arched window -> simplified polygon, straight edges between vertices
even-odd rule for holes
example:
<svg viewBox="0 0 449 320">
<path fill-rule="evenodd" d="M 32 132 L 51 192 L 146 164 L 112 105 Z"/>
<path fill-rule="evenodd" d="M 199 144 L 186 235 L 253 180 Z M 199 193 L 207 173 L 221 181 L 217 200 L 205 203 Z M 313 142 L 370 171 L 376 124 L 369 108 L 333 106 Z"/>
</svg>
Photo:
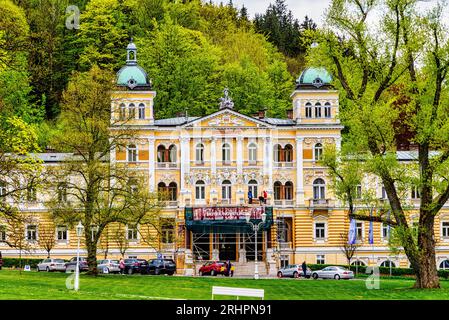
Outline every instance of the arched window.
<svg viewBox="0 0 449 320">
<path fill-rule="evenodd" d="M 274 147 L 274 161 L 276 162 L 280 162 L 282 157 L 282 147 L 278 144 L 277 143 Z"/>
<path fill-rule="evenodd" d="M 305 117 L 307 118 L 311 118 L 313 117 L 312 108 L 312 104 L 309 102 L 307 102 L 305 106 Z"/>
<path fill-rule="evenodd" d="M 292 200 L 293 198 L 293 183 L 289 181 L 285 183 L 284 192 L 284 199 L 288 200 Z"/>
<path fill-rule="evenodd" d="M 169 162 L 174 163 L 176 163 L 177 159 L 177 149 L 176 145 L 170 145 L 168 152 L 169 158 Z"/>
<path fill-rule="evenodd" d="M 228 180 L 224 180 L 222 184 L 222 199 L 225 200 L 230 200 L 231 198 L 231 185 L 232 185 L 230 181 Z"/>
<path fill-rule="evenodd" d="M 127 149 L 128 151 L 128 162 L 137 162 L 137 146 L 133 144 L 131 145 L 129 145 Z"/>
<path fill-rule="evenodd" d="M 449 260 L 445 260 L 441 262 L 439 266 L 439 269 L 445 270 L 449 270 Z"/>
<path fill-rule="evenodd" d="M 229 163 L 231 158 L 230 149 L 230 145 L 228 143 L 224 143 L 222 146 L 222 161 L 225 163 Z"/>
<path fill-rule="evenodd" d="M 205 198 L 205 185 L 204 181 L 200 180 L 196 182 L 195 189 L 195 199 L 198 200 L 204 200 Z"/>
<path fill-rule="evenodd" d="M 325 199 L 325 183 L 323 179 L 319 178 L 313 182 L 313 197 L 315 200 L 324 199 Z"/>
<path fill-rule="evenodd" d="M 254 198 L 258 198 L 258 185 L 257 181 L 253 180 L 250 180 L 248 184 L 248 192 L 251 191 L 253 199 Z"/>
<path fill-rule="evenodd" d="M 331 118 L 331 104 L 328 102 L 326 102 L 324 108 L 324 114 L 325 118 Z"/>
<path fill-rule="evenodd" d="M 248 147 L 248 158 L 249 162 L 256 162 L 257 160 L 257 145 L 254 143 L 250 143 Z"/>
<path fill-rule="evenodd" d="M 366 265 L 363 261 L 359 260 L 357 260 L 353 262 L 352 261 L 351 266 L 366 266 Z"/>
<path fill-rule="evenodd" d="M 130 105 L 129 103 L 129 108 L 128 112 L 129 116 L 129 119 L 135 119 L 136 115 L 135 105 L 132 102 Z"/>
<path fill-rule="evenodd" d="M 204 163 L 204 145 L 200 143 L 200 144 L 197 145 L 195 150 L 196 152 L 196 158 L 195 158 L 197 163 Z"/>
<path fill-rule="evenodd" d="M 282 198 L 282 186 L 281 182 L 277 181 L 274 184 L 274 200 L 281 200 Z"/>
<path fill-rule="evenodd" d="M 284 149 L 284 155 L 285 153 L 284 160 L 286 162 L 292 162 L 293 160 L 293 147 L 289 144 L 287 144 Z"/>
<path fill-rule="evenodd" d="M 168 193 L 169 201 L 176 201 L 177 199 L 177 184 L 175 182 L 171 182 L 168 187 Z"/>
<path fill-rule="evenodd" d="M 315 161 L 319 161 L 322 160 L 323 150 L 323 145 L 320 143 L 316 143 L 314 147 L 314 157 Z"/>
<path fill-rule="evenodd" d="M 126 107 L 124 103 L 121 103 L 119 107 L 119 119 L 121 120 L 125 120 L 126 118 Z"/>
<path fill-rule="evenodd" d="M 389 260 L 387 260 L 383 261 L 380 265 L 380 267 L 390 267 L 390 266 L 394 268 L 396 267 L 394 262 L 393 262 Z"/>
<path fill-rule="evenodd" d="M 160 182 L 159 184 L 158 182 L 158 199 L 161 201 L 166 200 L 168 197 L 168 189 L 165 183 L 164 182 Z"/>
<path fill-rule="evenodd" d="M 139 111 L 138 116 L 139 114 L 138 118 L 141 119 L 145 119 L 145 105 L 142 103 L 140 103 L 139 106 Z"/>
<path fill-rule="evenodd" d="M 318 101 L 315 105 L 315 118 L 321 118 L 322 115 L 321 110 L 321 105 Z"/>
<path fill-rule="evenodd" d="M 166 162 L 166 150 L 165 146 L 161 145 L 159 145 L 157 149 L 157 161 L 160 163 Z"/>
</svg>

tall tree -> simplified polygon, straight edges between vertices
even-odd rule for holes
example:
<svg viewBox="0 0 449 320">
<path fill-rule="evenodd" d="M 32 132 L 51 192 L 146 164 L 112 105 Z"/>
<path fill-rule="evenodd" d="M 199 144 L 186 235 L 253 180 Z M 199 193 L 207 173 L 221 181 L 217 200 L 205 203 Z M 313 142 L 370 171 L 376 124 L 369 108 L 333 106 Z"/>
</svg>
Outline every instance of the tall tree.
<svg viewBox="0 0 449 320">
<path fill-rule="evenodd" d="M 393 221 L 388 221 L 383 210 L 378 210 L 377 220 L 394 226 L 400 236 L 404 251 L 416 275 L 415 288 L 439 288 L 439 281 L 436 270 L 434 225 L 435 218 L 449 198 L 449 188 L 447 173 L 449 155 L 447 105 L 448 98 L 446 81 L 449 64 L 449 52 L 448 31 L 442 21 L 442 6 L 438 3 L 429 13 L 416 10 L 417 1 L 399 0 L 388 1 L 334 0 L 327 14 L 328 27 L 316 34 L 319 44 L 309 55 L 312 64 L 326 66 L 335 77 L 335 85 L 343 91 L 340 116 L 347 129 L 345 143 L 351 147 L 352 153 L 364 155 L 367 172 L 378 177 L 385 187 Z M 414 142 L 418 147 L 412 164 L 405 166 L 397 161 L 395 135 L 397 131 L 398 119 L 401 113 L 394 103 L 395 99 L 402 99 L 403 92 L 398 98 L 389 89 L 398 83 L 402 84 L 410 101 L 406 105 L 407 121 L 406 126 L 414 131 Z M 413 184 L 417 187 L 421 196 L 419 207 L 418 231 L 415 239 L 406 203 L 402 196 L 403 188 L 410 188 Z M 372 13 L 379 6 L 384 6 L 386 11 L 378 28 L 367 24 Z M 369 216 L 357 218 L 369 220 Z"/>
</svg>

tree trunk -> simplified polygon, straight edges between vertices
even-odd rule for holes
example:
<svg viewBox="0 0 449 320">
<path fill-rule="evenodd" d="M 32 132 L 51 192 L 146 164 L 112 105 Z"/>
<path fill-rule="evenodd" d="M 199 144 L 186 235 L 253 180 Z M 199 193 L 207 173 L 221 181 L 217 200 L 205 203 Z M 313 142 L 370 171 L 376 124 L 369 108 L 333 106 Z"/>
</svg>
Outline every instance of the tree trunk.
<svg viewBox="0 0 449 320">
<path fill-rule="evenodd" d="M 440 288 L 439 279 L 436 265 L 435 252 L 434 229 L 434 215 L 430 212 L 424 212 L 426 213 L 421 213 L 418 234 L 418 241 L 419 255 L 418 259 L 419 263 L 419 267 L 416 271 L 416 282 L 414 286 L 416 288 Z"/>
<path fill-rule="evenodd" d="M 98 274 L 97 265 L 97 256 L 96 258 L 97 252 L 97 248 L 95 244 L 89 241 L 90 242 L 87 247 L 88 254 L 87 259 L 89 269 L 88 274 L 92 275 L 96 275 Z"/>
</svg>

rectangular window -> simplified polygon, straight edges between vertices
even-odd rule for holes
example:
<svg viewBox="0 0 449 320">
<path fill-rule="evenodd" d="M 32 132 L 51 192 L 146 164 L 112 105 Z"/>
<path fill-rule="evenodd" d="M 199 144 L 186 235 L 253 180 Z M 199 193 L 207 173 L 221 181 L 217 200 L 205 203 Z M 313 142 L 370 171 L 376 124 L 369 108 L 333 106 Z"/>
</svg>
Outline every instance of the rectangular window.
<svg viewBox="0 0 449 320">
<path fill-rule="evenodd" d="M 162 233 L 161 235 L 162 239 L 162 243 L 167 244 L 172 244 L 174 241 L 174 221 L 165 221 L 162 227 Z"/>
<path fill-rule="evenodd" d="M 442 222 L 442 237 L 445 238 L 449 238 L 449 222 Z"/>
<path fill-rule="evenodd" d="M 26 239 L 29 241 L 36 241 L 37 239 L 37 226 L 35 225 L 28 225 L 26 231 Z"/>
<path fill-rule="evenodd" d="M 325 255 L 316 255 L 316 263 L 319 264 L 325 264 Z"/>
<path fill-rule="evenodd" d="M 389 238 L 390 230 L 388 225 L 384 223 L 382 225 L 382 237 L 384 240 L 388 240 Z"/>
<path fill-rule="evenodd" d="M 128 148 L 128 162 L 137 162 L 137 147 L 133 145 Z"/>
<path fill-rule="evenodd" d="M 356 225 L 356 238 L 357 236 L 356 240 L 359 241 L 363 241 L 363 223 L 359 222 L 357 222 Z"/>
<path fill-rule="evenodd" d="M 203 185 L 197 185 L 196 188 L 196 199 L 199 200 L 204 200 L 205 198 L 205 186 Z"/>
<path fill-rule="evenodd" d="M 223 185 L 222 188 L 222 198 L 223 200 L 227 200 L 231 199 L 231 185 Z"/>
<path fill-rule="evenodd" d="M 325 223 L 315 223 L 315 238 L 318 240 L 324 240 L 325 238 Z"/>
<path fill-rule="evenodd" d="M 134 241 L 138 240 L 138 232 L 137 227 L 129 227 L 128 225 L 127 230 L 127 239 L 130 241 Z"/>
<path fill-rule="evenodd" d="M 67 226 L 57 226 L 57 240 L 60 241 L 66 241 L 68 239 L 67 236 L 68 231 Z"/>
</svg>

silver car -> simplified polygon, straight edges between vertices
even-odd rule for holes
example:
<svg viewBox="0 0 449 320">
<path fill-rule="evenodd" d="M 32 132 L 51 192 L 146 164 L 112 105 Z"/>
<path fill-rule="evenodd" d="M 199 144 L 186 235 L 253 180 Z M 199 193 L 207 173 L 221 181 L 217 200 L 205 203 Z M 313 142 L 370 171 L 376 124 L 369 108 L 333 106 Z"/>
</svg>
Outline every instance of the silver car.
<svg viewBox="0 0 449 320">
<path fill-rule="evenodd" d="M 304 274 L 302 269 L 302 265 L 298 264 L 294 264 L 292 265 L 288 265 L 282 268 L 280 268 L 277 274 L 278 278 L 287 277 L 294 277 L 292 278 L 304 277 Z M 309 279 L 312 273 L 312 272 L 310 268 L 307 268 L 305 277 Z"/>
<path fill-rule="evenodd" d="M 119 264 L 119 260 L 104 259 L 103 260 L 99 260 L 97 263 L 97 268 L 99 272 L 106 273 L 116 273 L 120 272 Z"/>
<path fill-rule="evenodd" d="M 319 279 L 317 278 L 328 279 L 333 279 L 337 280 L 344 279 L 353 279 L 355 274 L 351 271 L 343 267 L 337 266 L 328 266 L 321 270 L 313 271 L 312 275 L 313 279 Z"/>
<path fill-rule="evenodd" d="M 65 265 L 65 261 L 62 259 L 57 259 L 47 258 L 40 262 L 37 266 L 37 271 L 48 271 L 46 272 L 55 271 L 59 271 L 63 272 L 66 270 Z"/>
</svg>

